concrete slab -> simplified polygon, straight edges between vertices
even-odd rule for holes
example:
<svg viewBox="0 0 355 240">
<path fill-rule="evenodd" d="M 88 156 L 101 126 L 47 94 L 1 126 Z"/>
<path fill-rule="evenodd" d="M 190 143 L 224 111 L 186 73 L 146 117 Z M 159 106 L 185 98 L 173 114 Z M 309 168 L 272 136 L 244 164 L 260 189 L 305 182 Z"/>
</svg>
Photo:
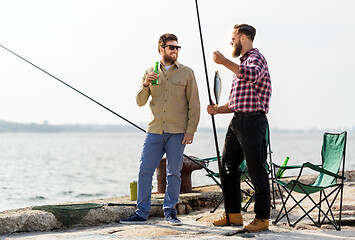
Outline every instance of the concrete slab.
<svg viewBox="0 0 355 240">
<path fill-rule="evenodd" d="M 133 213 L 135 208 L 131 206 L 104 206 L 100 208 L 90 210 L 86 216 L 78 223 L 68 228 L 58 221 L 52 213 L 26 208 L 0 212 L 0 239 L 73 239 L 179 239 L 222 239 L 226 238 L 233 239 L 253 238 L 258 239 L 331 239 L 355 239 L 355 182 L 346 182 L 344 188 L 343 211 L 342 210 L 343 224 L 342 231 L 335 231 L 333 226 L 325 225 L 320 228 L 316 227 L 307 219 L 303 220 L 293 228 L 289 227 L 284 221 L 276 225 L 270 225 L 270 230 L 258 234 L 233 235 L 239 227 L 216 227 L 212 226 L 212 220 L 221 216 L 223 212 L 223 206 L 214 213 L 209 212 L 221 196 L 221 192 L 217 185 L 195 187 L 193 193 L 181 194 L 178 206 L 179 218 L 183 221 L 183 226 L 171 226 L 162 218 L 163 214 L 161 207 L 152 207 L 152 213 L 147 224 L 138 226 L 118 224 L 116 221 Z M 126 196 L 118 198 L 102 199 L 90 201 L 94 203 L 120 203 L 135 204 Z M 245 225 L 254 219 L 253 205 L 243 215 Z M 164 194 L 152 194 L 152 204 L 162 204 Z M 280 200 L 277 200 L 277 209 L 271 210 L 271 220 L 275 218 L 281 206 Z M 299 208 L 290 218 L 294 218 L 301 212 Z M 339 214 L 338 207 L 334 206 L 335 215 Z M 354 179 L 352 172 L 347 179 Z"/>
</svg>

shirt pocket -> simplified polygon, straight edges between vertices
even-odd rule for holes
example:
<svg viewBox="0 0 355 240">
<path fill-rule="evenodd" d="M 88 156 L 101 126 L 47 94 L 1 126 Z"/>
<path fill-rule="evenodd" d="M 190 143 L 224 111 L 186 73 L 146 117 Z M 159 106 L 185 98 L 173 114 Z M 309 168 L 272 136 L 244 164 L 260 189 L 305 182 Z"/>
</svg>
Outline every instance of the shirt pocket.
<svg viewBox="0 0 355 240">
<path fill-rule="evenodd" d="M 187 79 L 176 79 L 172 80 L 172 95 L 177 96 L 185 96 L 185 91 L 187 83 Z"/>
<path fill-rule="evenodd" d="M 150 90 L 152 97 L 157 97 L 161 95 L 162 93 L 162 85 L 158 80 L 158 85 L 152 85 L 150 86 Z"/>
</svg>

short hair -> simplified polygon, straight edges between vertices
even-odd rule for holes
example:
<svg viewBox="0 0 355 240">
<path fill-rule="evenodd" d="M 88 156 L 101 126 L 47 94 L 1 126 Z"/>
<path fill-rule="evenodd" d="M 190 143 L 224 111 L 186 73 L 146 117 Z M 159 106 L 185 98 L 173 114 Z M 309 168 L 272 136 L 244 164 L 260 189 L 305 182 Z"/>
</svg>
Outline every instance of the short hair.
<svg viewBox="0 0 355 240">
<path fill-rule="evenodd" d="M 253 26 L 246 24 L 236 24 L 234 27 L 234 29 L 237 29 L 237 33 L 246 35 L 249 39 L 253 41 L 256 34 L 256 30 Z"/>
<path fill-rule="evenodd" d="M 177 41 L 178 43 L 178 38 L 173 34 L 167 33 L 162 35 L 161 35 L 158 42 L 158 51 L 160 54 L 160 47 L 164 46 L 165 44 L 166 46 L 166 42 L 171 41 Z"/>
</svg>

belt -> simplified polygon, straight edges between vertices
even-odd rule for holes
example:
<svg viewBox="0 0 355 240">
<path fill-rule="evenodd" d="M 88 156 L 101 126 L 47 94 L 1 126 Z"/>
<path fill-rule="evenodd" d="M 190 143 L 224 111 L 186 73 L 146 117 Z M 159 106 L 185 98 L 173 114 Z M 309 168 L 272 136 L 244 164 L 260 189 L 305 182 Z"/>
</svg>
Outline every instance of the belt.
<svg viewBox="0 0 355 240">
<path fill-rule="evenodd" d="M 260 110 L 259 111 L 249 112 L 234 112 L 234 116 L 237 118 L 241 118 L 253 116 L 265 114 L 265 112 Z"/>
</svg>

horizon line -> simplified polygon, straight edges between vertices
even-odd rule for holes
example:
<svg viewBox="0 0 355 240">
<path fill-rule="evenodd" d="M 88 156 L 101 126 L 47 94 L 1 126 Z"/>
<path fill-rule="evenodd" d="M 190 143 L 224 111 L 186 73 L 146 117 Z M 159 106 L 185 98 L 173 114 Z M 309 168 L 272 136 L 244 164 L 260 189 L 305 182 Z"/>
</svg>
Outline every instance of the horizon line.
<svg viewBox="0 0 355 240">
<path fill-rule="evenodd" d="M 104 128 L 124 128 L 124 130 L 127 130 L 133 126 L 126 124 L 115 124 L 93 123 L 71 123 L 55 124 L 51 124 L 46 120 L 41 123 L 36 123 L 34 122 L 28 123 L 9 121 L 4 120 L 0 119 L 0 124 L 9 125 L 6 127 L 10 127 L 10 125 L 13 125 L 25 127 L 30 127 L 32 126 L 48 128 L 52 127 L 56 128 L 65 127 L 80 127 L 93 128 L 91 129 L 85 129 L 91 131 L 104 131 Z M 351 128 L 319 128 L 315 127 L 305 128 L 284 128 L 274 127 L 270 126 L 270 130 L 278 132 L 308 132 L 331 131 L 355 131 L 355 125 Z M 213 127 L 200 126 L 197 128 L 203 131 L 211 130 Z M 143 128 L 147 127 L 148 123 L 144 122 L 139 123 L 141 124 L 136 124 Z M 216 129 L 219 131 L 225 131 L 228 127 L 220 127 Z M 65 131 L 71 130 L 69 129 L 62 129 L 62 131 L 67 130 Z M 1 126 L 0 127 L 0 132 L 3 132 Z M 40 131 L 42 129 L 35 129 L 36 131 Z M 86 130 L 82 128 L 80 131 Z M 60 128 L 55 130 L 60 131 Z M 115 130 L 113 129 L 105 129 L 108 130 Z M 100 126 L 102 128 L 96 128 Z"/>
</svg>

